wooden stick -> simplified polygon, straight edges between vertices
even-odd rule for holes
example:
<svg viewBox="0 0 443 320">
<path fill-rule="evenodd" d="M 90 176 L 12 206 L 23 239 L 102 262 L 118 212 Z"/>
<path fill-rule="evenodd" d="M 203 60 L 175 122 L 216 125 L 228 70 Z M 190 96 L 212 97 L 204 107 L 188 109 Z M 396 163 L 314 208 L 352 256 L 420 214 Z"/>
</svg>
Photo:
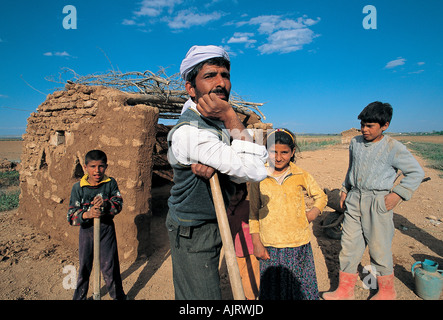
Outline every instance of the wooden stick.
<svg viewBox="0 0 443 320">
<path fill-rule="evenodd" d="M 100 218 L 94 218 L 94 235 L 93 258 L 94 277 L 93 288 L 93 299 L 95 300 L 99 300 L 101 299 L 100 294 L 100 276 L 101 278 L 100 271 Z"/>
<path fill-rule="evenodd" d="M 245 300 L 245 297 L 236 256 L 233 242 L 222 194 L 217 173 L 215 173 L 210 179 L 210 184 L 220 232 L 225 254 L 225 258 L 227 266 L 230 282 L 234 300 Z"/>
</svg>

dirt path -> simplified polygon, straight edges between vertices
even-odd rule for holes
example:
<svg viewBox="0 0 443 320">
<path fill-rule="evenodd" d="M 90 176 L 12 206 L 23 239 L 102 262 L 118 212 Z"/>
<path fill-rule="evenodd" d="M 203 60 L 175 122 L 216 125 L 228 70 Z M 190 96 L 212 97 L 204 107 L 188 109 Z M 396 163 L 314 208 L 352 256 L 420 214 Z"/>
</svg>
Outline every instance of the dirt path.
<svg viewBox="0 0 443 320">
<path fill-rule="evenodd" d="M 430 176 L 431 180 L 423 183 L 410 201 L 400 203 L 394 210 L 394 216 L 395 232 L 392 249 L 394 261 L 395 284 L 397 292 L 397 300 L 421 300 L 414 292 L 415 285 L 411 273 L 411 265 L 417 261 L 422 261 L 426 258 L 437 261 L 441 267 L 443 263 L 443 223 L 435 225 L 426 217 L 433 216 L 443 219 L 443 203 L 441 195 L 443 188 L 443 179 L 439 178 L 438 171 L 425 167 L 425 161 L 416 156 L 425 171 L 425 178 Z M 302 158 L 297 161 L 300 166 L 312 173 L 317 181 L 325 188 L 334 189 L 340 186 L 347 169 L 347 162 L 348 152 L 346 147 L 334 147 L 322 151 L 306 152 L 302 154 Z M 327 291 L 332 287 L 334 289 L 338 283 L 338 256 L 340 249 L 339 241 L 330 239 L 324 235 L 323 231 L 319 226 L 320 218 L 313 223 L 313 242 L 316 265 L 320 291 Z M 363 289 L 363 282 L 359 281 L 356 290 L 356 299 L 364 300 L 373 295 L 372 290 Z M 362 267 L 370 265 L 367 249 L 361 263 Z M 330 210 L 329 207 L 322 215 L 326 216 Z M 361 277 L 365 276 L 360 269 Z"/>
<path fill-rule="evenodd" d="M 0 299 L 5 300 L 70 300 L 73 294 L 72 283 L 72 276 L 78 265 L 77 250 L 66 245 L 41 233 L 25 220 L 16 216 L 14 211 L 0 213 Z M 399 300 L 421 300 L 414 292 L 414 283 L 410 270 L 411 266 L 415 261 L 429 258 L 438 262 L 443 267 L 443 223 L 435 225 L 427 217 L 432 215 L 443 219 L 442 199 L 443 189 L 443 181 L 435 170 L 426 168 L 424 161 L 418 158 L 425 170 L 426 177 L 431 177 L 430 181 L 423 183 L 410 201 L 401 203 L 395 210 L 394 221 L 396 227 L 393 246 L 395 282 Z M 164 216 L 154 216 L 152 220 L 152 239 L 154 246 L 154 253 L 145 259 L 134 262 L 121 262 L 121 269 L 124 288 L 130 299 L 141 300 L 169 300 L 174 298 L 172 282 L 172 270 L 166 231 L 164 225 Z M 310 172 L 323 188 L 335 189 L 339 187 L 346 171 L 348 154 L 347 148 L 339 146 L 323 150 L 303 153 L 297 161 L 298 165 Z M 338 272 L 338 255 L 340 248 L 340 241 L 327 238 L 319 225 L 322 219 L 334 210 L 327 208 L 323 215 L 314 222 L 312 241 L 320 292 L 336 287 Z M 363 287 L 363 282 L 359 281 L 356 290 L 356 299 L 365 300 L 373 293 Z M 222 275 L 222 286 L 224 299 L 231 299 L 228 277 L 224 268 Z M 370 265 L 367 252 L 362 260 L 362 266 Z M 104 299 L 110 298 L 103 289 Z"/>
</svg>

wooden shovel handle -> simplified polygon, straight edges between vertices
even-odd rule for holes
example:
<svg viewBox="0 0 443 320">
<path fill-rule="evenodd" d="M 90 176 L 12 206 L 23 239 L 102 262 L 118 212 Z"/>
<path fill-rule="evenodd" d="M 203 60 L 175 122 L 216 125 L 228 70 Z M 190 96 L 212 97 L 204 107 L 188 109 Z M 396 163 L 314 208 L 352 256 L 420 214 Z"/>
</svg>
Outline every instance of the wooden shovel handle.
<svg viewBox="0 0 443 320">
<path fill-rule="evenodd" d="M 225 258 L 234 300 L 245 300 L 245 297 L 236 256 L 233 242 L 225 207 L 217 173 L 215 173 L 210 179 L 210 183 L 215 210 L 225 254 Z"/>
<path fill-rule="evenodd" d="M 100 218 L 94 218 L 94 237 L 93 242 L 94 240 L 93 247 L 93 266 L 94 270 L 93 285 L 93 299 L 96 300 L 100 300 L 100 244 Z"/>
</svg>

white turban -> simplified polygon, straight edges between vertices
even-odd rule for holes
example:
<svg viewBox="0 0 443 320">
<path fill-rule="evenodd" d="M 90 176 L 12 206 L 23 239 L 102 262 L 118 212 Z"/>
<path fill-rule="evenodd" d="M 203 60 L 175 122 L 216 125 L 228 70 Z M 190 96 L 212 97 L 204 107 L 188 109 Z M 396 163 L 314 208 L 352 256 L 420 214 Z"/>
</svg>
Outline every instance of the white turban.
<svg viewBox="0 0 443 320">
<path fill-rule="evenodd" d="M 180 68 L 180 72 L 182 77 L 185 81 L 188 74 L 196 65 L 203 61 L 213 58 L 218 57 L 222 57 L 229 61 L 229 56 L 227 52 L 223 49 L 217 46 L 211 45 L 206 46 L 195 46 L 191 47 L 187 53 L 185 58 L 182 62 Z"/>
</svg>

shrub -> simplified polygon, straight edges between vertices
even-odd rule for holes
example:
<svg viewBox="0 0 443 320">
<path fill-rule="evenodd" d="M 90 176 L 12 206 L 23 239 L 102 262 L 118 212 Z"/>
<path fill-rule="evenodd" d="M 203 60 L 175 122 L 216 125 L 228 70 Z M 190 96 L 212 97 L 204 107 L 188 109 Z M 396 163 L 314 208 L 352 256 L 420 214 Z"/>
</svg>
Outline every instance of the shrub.
<svg viewBox="0 0 443 320">
<path fill-rule="evenodd" d="M 0 212 L 7 211 L 11 210 L 18 207 L 19 203 L 19 198 L 20 190 L 16 190 L 14 191 L 6 192 L 0 191 Z"/>
</svg>

